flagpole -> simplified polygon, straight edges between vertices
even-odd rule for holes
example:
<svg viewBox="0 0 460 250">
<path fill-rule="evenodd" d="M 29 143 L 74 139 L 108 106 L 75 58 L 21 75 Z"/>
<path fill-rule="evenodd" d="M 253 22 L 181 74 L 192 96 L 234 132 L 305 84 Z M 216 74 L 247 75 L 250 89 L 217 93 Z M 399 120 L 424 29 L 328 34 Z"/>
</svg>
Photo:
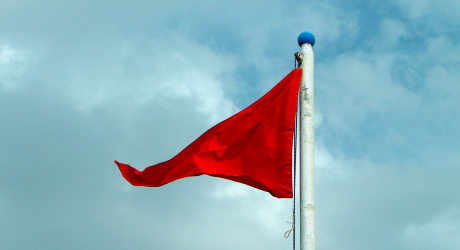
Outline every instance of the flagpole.
<svg viewBox="0 0 460 250">
<path fill-rule="evenodd" d="M 301 95 L 300 102 L 300 190 L 300 250 L 315 250 L 315 213 L 314 168 L 314 56 L 312 48 L 315 42 L 314 36 L 309 32 L 302 32 L 298 38 L 298 42 L 301 49 L 300 56 L 302 59 L 302 76 L 300 86 Z"/>
</svg>

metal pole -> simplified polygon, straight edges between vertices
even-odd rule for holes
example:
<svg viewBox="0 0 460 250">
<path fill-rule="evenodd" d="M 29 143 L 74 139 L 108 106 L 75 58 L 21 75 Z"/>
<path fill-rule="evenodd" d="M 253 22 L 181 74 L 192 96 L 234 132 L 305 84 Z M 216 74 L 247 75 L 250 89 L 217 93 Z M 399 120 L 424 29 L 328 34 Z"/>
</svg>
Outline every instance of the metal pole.
<svg viewBox="0 0 460 250">
<path fill-rule="evenodd" d="M 314 169 L 314 56 L 312 48 L 315 40 L 313 35 L 308 32 L 304 32 L 299 37 L 298 41 L 301 48 L 300 55 L 302 59 L 302 76 L 300 86 L 301 95 L 300 102 L 300 191 L 300 250 L 315 250 L 315 214 Z"/>
</svg>

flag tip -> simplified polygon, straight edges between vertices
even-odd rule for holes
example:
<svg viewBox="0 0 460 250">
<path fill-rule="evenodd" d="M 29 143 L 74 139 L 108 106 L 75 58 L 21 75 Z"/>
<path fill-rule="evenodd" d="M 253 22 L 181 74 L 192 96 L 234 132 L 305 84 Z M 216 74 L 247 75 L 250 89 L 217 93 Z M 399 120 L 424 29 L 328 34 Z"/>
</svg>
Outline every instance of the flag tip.
<svg viewBox="0 0 460 250">
<path fill-rule="evenodd" d="M 299 46 L 302 46 L 302 44 L 307 43 L 311 44 L 312 46 L 313 47 L 315 43 L 315 39 L 314 35 L 310 32 L 302 32 L 298 37 L 298 42 Z"/>
</svg>

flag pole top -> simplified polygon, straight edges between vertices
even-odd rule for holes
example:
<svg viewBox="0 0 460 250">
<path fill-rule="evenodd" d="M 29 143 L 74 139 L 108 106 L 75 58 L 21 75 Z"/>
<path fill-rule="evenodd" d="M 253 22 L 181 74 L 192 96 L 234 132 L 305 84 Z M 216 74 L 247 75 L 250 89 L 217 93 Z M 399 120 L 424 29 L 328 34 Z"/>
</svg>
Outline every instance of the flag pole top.
<svg viewBox="0 0 460 250">
<path fill-rule="evenodd" d="M 305 43 L 311 44 L 312 48 L 313 47 L 315 43 L 315 39 L 314 35 L 310 32 L 302 32 L 298 37 L 298 42 L 299 46 L 303 46 L 301 45 Z"/>
</svg>

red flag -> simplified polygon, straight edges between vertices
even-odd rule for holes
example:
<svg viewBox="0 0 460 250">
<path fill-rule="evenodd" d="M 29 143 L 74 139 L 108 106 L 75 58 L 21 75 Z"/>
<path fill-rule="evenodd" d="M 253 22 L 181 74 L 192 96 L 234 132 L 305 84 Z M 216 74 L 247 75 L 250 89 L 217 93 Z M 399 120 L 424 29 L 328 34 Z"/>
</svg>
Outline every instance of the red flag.
<svg viewBox="0 0 460 250">
<path fill-rule="evenodd" d="M 216 125 L 207 131 L 178 154 L 168 161 L 148 167 L 142 172 L 128 165 L 115 161 L 125 179 L 135 186 L 142 186 L 157 187 L 185 177 L 196 176 L 204 174 L 239 182 L 267 192 L 277 198 L 292 198 L 292 145 L 299 86 L 302 73 L 301 67 L 293 71 L 261 98 L 245 109 Z"/>
</svg>

